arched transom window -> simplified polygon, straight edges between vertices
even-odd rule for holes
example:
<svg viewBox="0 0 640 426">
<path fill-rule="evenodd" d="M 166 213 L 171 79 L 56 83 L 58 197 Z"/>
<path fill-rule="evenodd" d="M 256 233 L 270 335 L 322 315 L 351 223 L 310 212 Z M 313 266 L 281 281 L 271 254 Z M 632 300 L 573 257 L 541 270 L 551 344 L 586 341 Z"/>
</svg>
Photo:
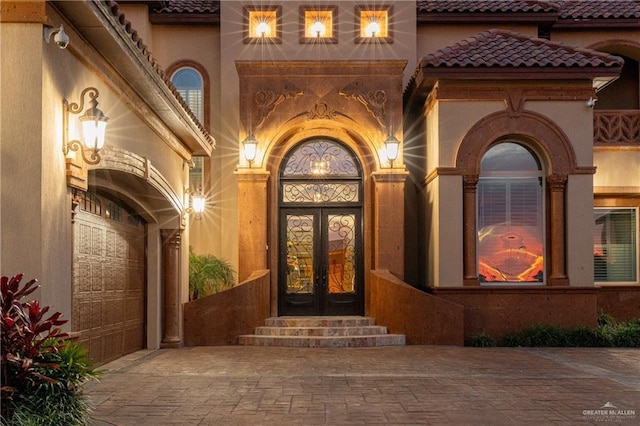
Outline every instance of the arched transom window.
<svg viewBox="0 0 640 426">
<path fill-rule="evenodd" d="M 324 203 L 334 204 L 339 203 L 360 204 L 362 199 L 361 190 L 361 169 L 358 161 L 351 151 L 340 143 L 329 139 L 320 138 L 304 142 L 292 150 L 286 159 L 281 171 L 281 202 L 285 204 L 305 204 Z"/>
<path fill-rule="evenodd" d="M 504 142 L 492 146 L 485 154 L 482 159 L 477 191 L 477 220 L 478 232 L 477 237 L 478 275 L 482 283 L 539 283 L 544 281 L 544 246 L 543 171 L 539 160 L 535 154 L 523 145 L 512 142 Z"/>
</svg>

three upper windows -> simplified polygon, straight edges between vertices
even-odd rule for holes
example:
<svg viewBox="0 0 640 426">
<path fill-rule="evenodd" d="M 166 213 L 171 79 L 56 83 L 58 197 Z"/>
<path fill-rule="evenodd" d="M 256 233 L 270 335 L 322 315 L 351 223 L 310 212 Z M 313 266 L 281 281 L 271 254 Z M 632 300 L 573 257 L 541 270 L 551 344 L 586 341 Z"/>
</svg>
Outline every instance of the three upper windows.
<svg viewBox="0 0 640 426">
<path fill-rule="evenodd" d="M 300 43 L 312 43 L 316 42 L 329 43 L 338 43 L 338 6 L 299 6 L 299 37 Z M 353 31 L 355 43 L 366 43 L 370 42 L 393 43 L 393 32 L 392 28 L 393 16 L 392 6 L 365 6 L 355 5 Z M 244 43 L 257 43 L 261 42 L 276 43 L 282 43 L 282 6 L 244 6 Z"/>
</svg>

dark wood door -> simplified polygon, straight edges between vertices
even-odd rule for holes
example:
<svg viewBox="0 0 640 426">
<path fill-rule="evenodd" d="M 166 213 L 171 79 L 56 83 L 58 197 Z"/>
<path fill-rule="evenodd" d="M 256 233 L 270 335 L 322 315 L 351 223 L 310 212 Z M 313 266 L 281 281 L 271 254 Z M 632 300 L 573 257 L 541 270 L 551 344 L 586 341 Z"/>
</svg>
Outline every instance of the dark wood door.
<svg viewBox="0 0 640 426">
<path fill-rule="evenodd" d="M 363 271 L 361 210 L 357 208 L 327 207 L 323 208 L 290 208 L 280 209 L 280 246 L 281 260 L 279 270 L 279 315 L 359 315 L 363 313 Z"/>
</svg>

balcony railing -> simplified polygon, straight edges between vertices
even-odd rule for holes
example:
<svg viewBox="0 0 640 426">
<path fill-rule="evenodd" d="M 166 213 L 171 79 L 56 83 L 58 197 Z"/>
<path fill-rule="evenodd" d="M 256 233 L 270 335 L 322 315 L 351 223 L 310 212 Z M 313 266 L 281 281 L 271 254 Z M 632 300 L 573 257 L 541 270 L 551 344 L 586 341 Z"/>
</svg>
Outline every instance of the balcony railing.
<svg viewBox="0 0 640 426">
<path fill-rule="evenodd" d="M 598 110 L 593 113 L 594 119 L 594 145 L 599 146 L 640 146 L 640 110 Z"/>
</svg>

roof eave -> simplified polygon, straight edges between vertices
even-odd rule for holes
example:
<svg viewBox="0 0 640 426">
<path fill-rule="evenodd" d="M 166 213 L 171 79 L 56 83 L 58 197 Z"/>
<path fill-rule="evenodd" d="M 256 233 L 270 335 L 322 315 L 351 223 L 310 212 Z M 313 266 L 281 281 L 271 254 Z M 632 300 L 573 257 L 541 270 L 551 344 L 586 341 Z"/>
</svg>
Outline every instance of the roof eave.
<svg viewBox="0 0 640 426">
<path fill-rule="evenodd" d="M 619 18 L 615 19 L 609 18 L 607 19 L 560 19 L 553 25 L 553 29 L 580 29 L 603 28 L 612 29 L 616 28 L 631 29 L 635 29 L 640 28 L 640 19 L 636 18 Z"/>
<path fill-rule="evenodd" d="M 150 21 L 152 24 L 173 25 L 182 25 L 186 24 L 197 25 L 205 25 L 220 24 L 220 15 L 213 13 L 154 13 L 150 13 Z"/>
<path fill-rule="evenodd" d="M 480 21 L 484 23 L 491 24 L 517 23 L 524 24 L 544 24 L 549 25 L 557 21 L 559 13 L 481 13 L 473 12 L 475 13 L 434 13 L 418 14 L 417 23 L 436 23 L 459 24 L 476 23 Z"/>
<path fill-rule="evenodd" d="M 609 67 L 592 67 L 588 68 L 580 67 L 556 67 L 552 68 L 548 67 L 522 67 L 518 68 L 514 67 L 510 68 L 506 67 L 482 67 L 466 68 L 444 67 L 440 68 L 428 67 L 421 67 L 416 75 L 416 82 L 422 82 L 441 79 L 454 80 L 583 80 L 587 79 L 591 80 L 600 77 L 618 77 L 622 68 L 621 66 L 613 66 Z"/>
<path fill-rule="evenodd" d="M 159 73 L 157 64 L 153 64 L 134 40 L 123 23 L 112 13 L 110 5 L 106 1 L 91 2 L 69 1 L 67 2 L 56 2 L 55 6 L 71 20 L 79 33 L 118 71 L 157 116 L 193 155 L 210 156 L 215 145 L 215 139 L 192 117 L 193 113 L 183 106 Z"/>
</svg>

